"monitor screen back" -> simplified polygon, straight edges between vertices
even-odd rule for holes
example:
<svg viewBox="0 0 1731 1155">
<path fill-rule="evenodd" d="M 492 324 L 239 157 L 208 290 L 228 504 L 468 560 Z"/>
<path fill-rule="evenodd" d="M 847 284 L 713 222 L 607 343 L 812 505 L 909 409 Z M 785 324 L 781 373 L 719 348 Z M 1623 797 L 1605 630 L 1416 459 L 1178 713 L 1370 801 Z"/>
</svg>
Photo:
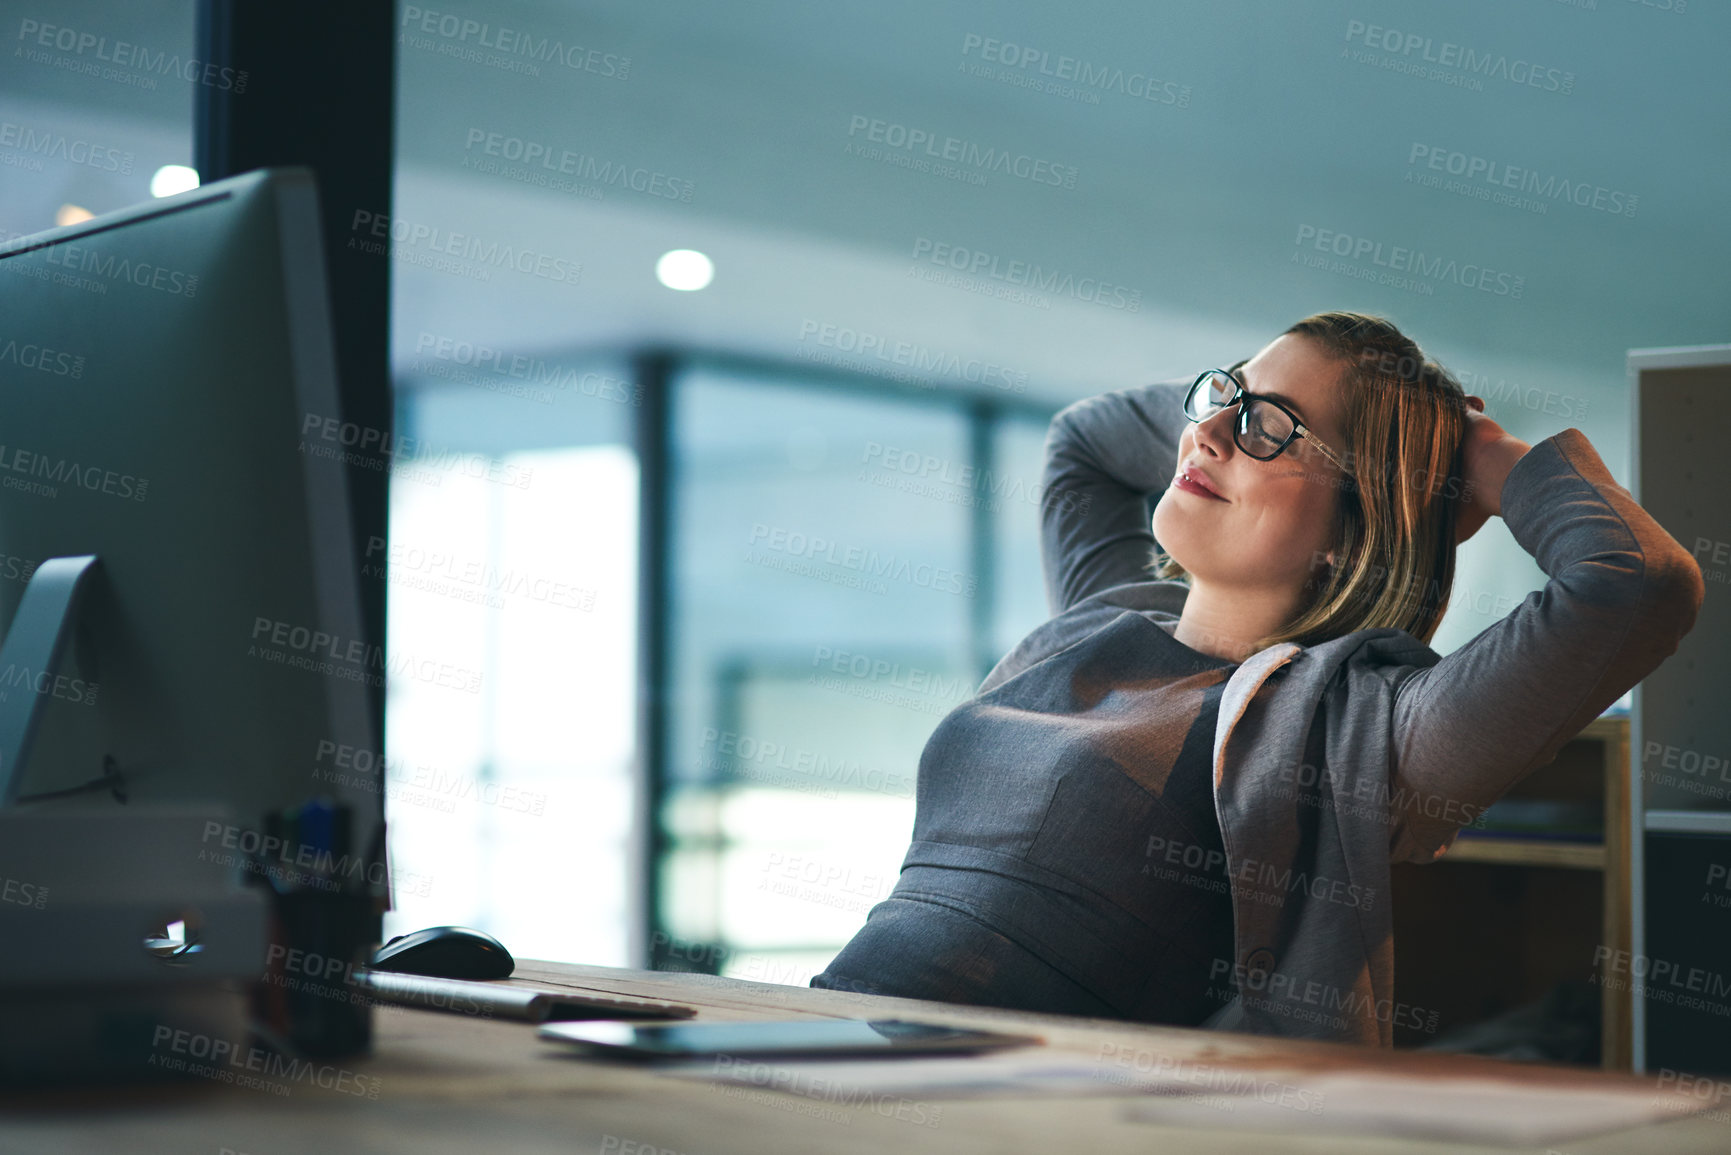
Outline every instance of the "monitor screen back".
<svg viewBox="0 0 1731 1155">
<path fill-rule="evenodd" d="M 10 626 L 30 572 L 48 557 L 96 554 L 101 566 L 81 603 L 57 678 L 27 669 L 0 669 L 0 709 L 35 693 L 45 709 L 18 787 L 20 805 L 120 806 L 115 790 L 79 787 L 118 773 L 128 800 L 216 801 L 227 804 L 241 825 L 256 830 L 266 813 L 323 793 L 353 807 L 358 851 L 382 829 L 382 777 L 349 769 L 375 749 L 365 689 L 387 675 L 385 655 L 362 637 L 344 460 L 317 452 L 361 440 L 328 436 L 338 405 L 315 187 L 305 169 L 246 174 L 151 204 L 6 244 L 0 256 L 0 625 Z"/>
</svg>

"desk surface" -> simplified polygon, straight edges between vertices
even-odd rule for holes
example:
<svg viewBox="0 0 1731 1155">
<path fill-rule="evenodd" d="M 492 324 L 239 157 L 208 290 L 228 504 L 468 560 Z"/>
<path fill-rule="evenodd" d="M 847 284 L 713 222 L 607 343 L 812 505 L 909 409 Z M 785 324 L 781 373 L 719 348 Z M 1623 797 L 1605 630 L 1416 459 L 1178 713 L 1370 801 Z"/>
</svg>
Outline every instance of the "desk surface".
<svg viewBox="0 0 1731 1155">
<path fill-rule="evenodd" d="M 1464 1144 L 1309 1132 L 1303 1117 L 1281 1134 L 1232 1128 L 1227 1114 L 1218 1125 L 1177 1127 L 1134 1119 L 1130 1113 L 1148 1096 L 934 1098 L 942 1111 L 916 1116 L 811 1101 L 775 1091 L 727 1092 L 715 1084 L 669 1077 L 637 1064 L 573 1058 L 535 1037 L 533 1025 L 384 1006 L 375 1011 L 375 1053 L 343 1062 L 377 1097 L 301 1083 L 273 1088 L 229 1086 L 205 1079 L 148 1088 L 61 1091 L 4 1098 L 0 1151 L 230 1153 L 260 1155 L 288 1152 L 595 1152 L 601 1155 L 759 1155 L 870 1152 L 1039 1152 L 1043 1155 L 1164 1151 L 1224 1152 L 1463 1151 Z M 1102 1054 L 1131 1055 L 1144 1071 L 1156 1056 L 1256 1072 L 1296 1083 L 1320 1074 L 1407 1072 L 1433 1082 L 1485 1076 L 1533 1090 L 1567 1085 L 1606 1092 L 1658 1086 L 1654 1077 L 1422 1052 L 1393 1051 L 947 1005 L 697 976 L 524 961 L 511 982 L 673 999 L 697 1006 L 701 1020 L 806 1017 L 907 1017 L 1042 1035 L 1051 1054 L 1096 1063 Z M 1731 1123 L 1712 1111 L 1552 1146 L 1568 1155 L 1598 1152 L 1723 1152 L 1731 1147 Z"/>
</svg>

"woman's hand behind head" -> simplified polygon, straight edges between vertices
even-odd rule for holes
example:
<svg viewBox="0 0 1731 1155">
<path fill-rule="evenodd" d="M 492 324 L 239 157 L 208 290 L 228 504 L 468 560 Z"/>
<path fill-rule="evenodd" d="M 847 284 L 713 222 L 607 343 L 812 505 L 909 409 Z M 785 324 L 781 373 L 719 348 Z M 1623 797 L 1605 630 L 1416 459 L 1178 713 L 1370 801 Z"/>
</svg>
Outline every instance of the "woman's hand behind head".
<svg viewBox="0 0 1731 1155">
<path fill-rule="evenodd" d="M 1462 471 L 1464 475 L 1464 491 L 1461 509 L 1457 512 L 1455 539 L 1457 544 L 1470 538 L 1491 516 L 1500 516 L 1500 499 L 1503 486 L 1512 467 L 1531 447 L 1528 443 L 1507 433 L 1498 423 L 1483 412 L 1483 398 L 1468 395 L 1468 422 L 1462 444 Z"/>
</svg>

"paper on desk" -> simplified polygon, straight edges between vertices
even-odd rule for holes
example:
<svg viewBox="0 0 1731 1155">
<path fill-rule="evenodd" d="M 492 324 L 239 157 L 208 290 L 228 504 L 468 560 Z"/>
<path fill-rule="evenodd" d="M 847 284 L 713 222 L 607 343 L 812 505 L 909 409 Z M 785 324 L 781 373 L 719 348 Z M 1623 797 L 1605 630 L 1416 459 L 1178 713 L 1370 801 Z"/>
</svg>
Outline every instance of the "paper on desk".
<svg viewBox="0 0 1731 1155">
<path fill-rule="evenodd" d="M 707 1060 L 661 1072 L 676 1077 L 713 1081 L 794 1095 L 834 1105 L 885 1110 L 887 1104 L 985 1096 L 1135 1096 L 1126 1113 L 1134 1120 L 1177 1126 L 1325 1134 L 1369 1134 L 1514 1145 L 1552 1144 L 1679 1117 L 1709 1105 L 1679 1093 L 1595 1080 L 1571 1085 L 1567 1071 L 1554 1079 L 1465 1077 L 1436 1073 L 1303 1071 L 1235 1064 L 1229 1059 L 1145 1062 L 1141 1071 L 1054 1049 L 1032 1048 L 986 1055 L 864 1060 Z"/>
<path fill-rule="evenodd" d="M 1175 1076 L 1108 1070 L 1078 1054 L 1033 1048 L 974 1056 L 886 1057 L 863 1060 L 779 1060 L 771 1058 L 705 1060 L 661 1072 L 678 1077 L 744 1084 L 763 1089 L 847 1102 L 851 1092 L 866 1096 L 895 1095 L 929 1099 L 998 1094 L 1107 1095 L 1157 1093 L 1170 1087 L 1194 1090 Z"/>
<path fill-rule="evenodd" d="M 1320 1100 L 1320 1110 L 1304 1114 L 1280 1103 L 1281 1096 L 1264 1089 L 1253 1094 L 1209 1094 L 1137 1102 L 1126 1113 L 1131 1119 L 1164 1125 L 1357 1134 L 1515 1146 L 1552 1145 L 1675 1118 L 1705 1109 L 1710 1105 L 1678 1093 L 1639 1088 L 1543 1086 L 1485 1078 L 1416 1079 L 1411 1076 L 1335 1073 L 1304 1076 L 1301 1085 Z"/>
</svg>

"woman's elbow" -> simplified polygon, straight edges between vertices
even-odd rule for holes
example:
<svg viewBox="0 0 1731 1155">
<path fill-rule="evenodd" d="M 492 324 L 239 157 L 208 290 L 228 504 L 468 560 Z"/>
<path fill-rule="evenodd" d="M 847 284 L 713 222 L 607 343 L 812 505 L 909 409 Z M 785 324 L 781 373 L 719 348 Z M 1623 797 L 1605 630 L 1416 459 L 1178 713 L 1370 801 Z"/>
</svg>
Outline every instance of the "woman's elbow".
<svg viewBox="0 0 1731 1155">
<path fill-rule="evenodd" d="M 1670 551 L 1656 564 L 1650 565 L 1647 576 L 1651 591 L 1648 600 L 1654 612 L 1654 628 L 1670 631 L 1679 642 L 1694 627 L 1705 597 L 1705 581 L 1701 567 L 1694 557 L 1679 546 L 1676 550 Z"/>
<path fill-rule="evenodd" d="M 1706 592 L 1701 567 L 1687 551 L 1672 543 L 1674 548 L 1598 555 L 1572 568 L 1564 582 L 1570 598 L 1578 604 L 1628 621 L 1632 627 L 1647 636 L 1668 636 L 1678 641 L 1693 628 Z"/>
</svg>

